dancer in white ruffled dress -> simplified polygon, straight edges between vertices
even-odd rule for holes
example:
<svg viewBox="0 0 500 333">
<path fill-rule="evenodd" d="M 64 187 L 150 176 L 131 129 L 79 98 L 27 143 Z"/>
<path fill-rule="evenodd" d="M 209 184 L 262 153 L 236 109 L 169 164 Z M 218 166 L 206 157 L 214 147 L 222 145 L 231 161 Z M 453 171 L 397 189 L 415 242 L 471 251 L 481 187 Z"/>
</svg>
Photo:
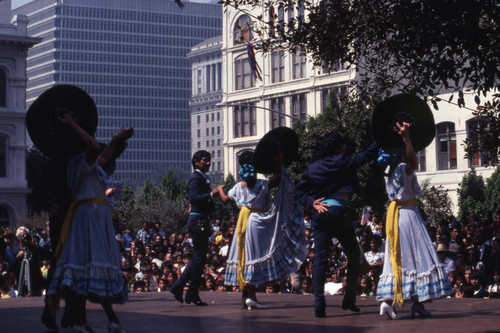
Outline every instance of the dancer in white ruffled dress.
<svg viewBox="0 0 500 333">
<path fill-rule="evenodd" d="M 229 191 L 227 196 L 220 187 L 219 193 L 223 202 L 235 201 L 240 210 L 237 228 L 231 245 L 226 267 L 225 284 L 240 287 L 243 299 L 243 305 L 249 309 L 266 307 L 259 303 L 256 297 L 256 287 L 262 285 L 285 278 L 291 273 L 296 272 L 306 257 L 307 253 L 305 242 L 303 215 L 301 210 L 295 201 L 294 187 L 282 163 L 283 153 L 278 153 L 275 157 L 277 171 L 274 180 L 270 181 L 257 179 L 253 164 L 253 152 L 246 152 L 238 159 L 242 167 L 239 173 L 243 181 L 238 183 Z M 277 185 L 278 189 L 273 199 L 269 190 Z"/>
<path fill-rule="evenodd" d="M 380 315 L 386 314 L 391 319 L 400 319 L 393 306 L 398 303 L 401 307 L 407 301 L 413 302 L 411 312 L 412 318 L 417 314 L 422 318 L 429 317 L 431 313 L 424 309 L 423 302 L 448 296 L 452 290 L 448 277 L 439 261 L 438 257 L 416 203 L 415 196 L 422 195 L 414 171 L 417 165 L 417 160 L 409 134 L 410 125 L 405 122 L 396 124 L 398 133 L 404 142 L 408 162 L 398 164 L 397 155 L 386 154 L 385 158 L 380 157 L 379 162 L 385 159 L 388 171 L 386 178 L 386 189 L 389 197 L 392 201 L 387 212 L 386 231 L 387 237 L 385 251 L 385 259 L 383 269 L 377 288 L 377 301 L 381 302 Z"/>
<path fill-rule="evenodd" d="M 106 164 L 112 157 L 112 153 L 117 142 L 126 140 L 133 135 L 133 129 L 122 129 L 116 133 L 107 147 L 101 152 L 100 147 L 93 137 L 83 130 L 73 118 L 72 114 L 68 111 L 63 111 L 57 118 L 75 133 L 86 148 L 86 152 L 76 154 L 69 163 L 67 169 L 67 181 L 72 195 L 73 203 L 69 209 L 61 231 L 61 238 L 55 254 L 59 259 L 49 290 L 49 294 L 60 296 L 71 303 L 74 310 L 75 322 L 73 329 L 78 332 L 93 332 L 87 322 L 85 307 L 86 299 L 96 302 L 101 303 L 108 317 L 110 332 L 123 332 L 111 304 L 116 303 L 123 303 L 127 297 L 127 293 L 121 268 L 121 263 L 118 245 L 115 238 L 111 215 L 111 210 L 106 199 L 107 176 L 101 166 Z"/>
</svg>

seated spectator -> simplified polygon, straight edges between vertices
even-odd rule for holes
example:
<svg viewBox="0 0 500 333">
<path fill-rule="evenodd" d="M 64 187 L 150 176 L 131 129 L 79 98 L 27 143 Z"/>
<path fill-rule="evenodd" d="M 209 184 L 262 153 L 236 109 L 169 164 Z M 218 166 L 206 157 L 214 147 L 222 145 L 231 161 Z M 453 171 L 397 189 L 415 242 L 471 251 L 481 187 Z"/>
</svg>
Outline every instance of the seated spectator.
<svg viewBox="0 0 500 333">
<path fill-rule="evenodd" d="M 205 275 L 205 290 L 210 291 L 215 291 L 215 282 L 212 276 L 208 275 Z"/>
<path fill-rule="evenodd" d="M 268 294 L 277 293 L 277 289 L 278 290 L 276 285 L 269 285 L 265 287 L 265 293 Z"/>
<path fill-rule="evenodd" d="M 436 250 L 438 258 L 438 259 L 442 265 L 443 263 L 443 268 L 446 274 L 449 276 L 450 280 L 453 278 L 453 275 L 456 269 L 454 260 L 449 257 L 448 258 L 449 249 L 447 245 L 440 243 L 437 248 Z"/>
<path fill-rule="evenodd" d="M 168 287 L 166 279 L 160 279 L 158 282 L 158 287 L 157 291 L 160 292 L 167 291 L 168 289 Z"/>
<path fill-rule="evenodd" d="M 324 287 L 324 294 L 327 295 L 338 295 L 342 294 L 342 290 L 343 286 L 341 281 L 340 280 L 340 276 L 337 274 L 332 274 L 327 280 Z"/>
<path fill-rule="evenodd" d="M 17 295 L 16 291 L 12 288 L 12 284 L 8 273 L 6 272 L 2 272 L 4 273 L 0 273 L 0 298 L 2 299 L 11 298 L 15 298 L 18 296 Z"/>
<path fill-rule="evenodd" d="M 488 297 L 488 293 L 486 289 L 484 287 L 484 279 L 482 273 L 478 271 L 476 271 L 472 274 L 471 278 L 471 282 L 473 289 L 473 297 L 476 298 L 481 298 Z"/>
<path fill-rule="evenodd" d="M 313 291 L 313 286 L 312 279 L 308 277 L 307 277 L 303 279 L 301 285 L 302 294 L 310 295 Z"/>
<path fill-rule="evenodd" d="M 372 275 L 377 277 L 381 274 L 384 262 L 384 252 L 380 251 L 381 237 L 376 235 L 373 235 L 370 241 L 370 251 L 365 252 L 365 258 L 372 272 Z"/>
<path fill-rule="evenodd" d="M 134 285 L 136 281 L 135 277 L 137 272 L 136 267 L 135 269 L 134 265 L 130 265 L 123 267 L 123 273 L 126 284 L 129 292 L 133 292 L 134 288 Z"/>
<path fill-rule="evenodd" d="M 125 233 L 122 235 L 123 243 L 125 250 L 129 251 L 131 248 L 131 243 L 135 238 L 135 236 L 133 234 L 132 228 L 128 227 L 125 229 Z"/>
<path fill-rule="evenodd" d="M 228 238 L 224 238 L 223 245 L 221 246 L 218 254 L 224 258 L 227 259 L 228 254 L 230 245 L 230 241 L 232 241 Z"/>
<path fill-rule="evenodd" d="M 173 284 L 177 281 L 178 277 L 177 273 L 175 271 L 171 270 L 172 271 L 169 271 L 166 277 L 167 285 L 168 288 L 170 289 Z"/>
<path fill-rule="evenodd" d="M 146 285 L 144 281 L 142 280 L 138 280 L 140 281 L 136 281 L 133 286 L 133 292 L 135 293 L 139 293 L 146 292 Z"/>
<path fill-rule="evenodd" d="M 493 283 L 488 286 L 488 291 L 490 299 L 491 298 L 500 298 L 500 268 L 497 268 L 493 273 Z"/>
<path fill-rule="evenodd" d="M 219 281 L 216 286 L 216 291 L 219 292 L 223 292 L 228 291 L 227 286 L 226 287 L 222 281 Z"/>
<path fill-rule="evenodd" d="M 373 296 L 373 293 L 371 289 L 371 280 L 365 277 L 364 277 L 360 279 L 360 283 L 359 296 L 365 297 L 368 296 Z"/>
</svg>

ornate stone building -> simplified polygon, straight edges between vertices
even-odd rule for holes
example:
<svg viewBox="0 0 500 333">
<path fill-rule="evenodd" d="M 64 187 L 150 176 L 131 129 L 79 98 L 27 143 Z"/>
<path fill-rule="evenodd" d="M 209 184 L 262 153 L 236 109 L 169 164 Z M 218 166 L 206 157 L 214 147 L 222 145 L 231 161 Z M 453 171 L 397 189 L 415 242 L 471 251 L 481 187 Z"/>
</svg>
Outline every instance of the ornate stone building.
<svg viewBox="0 0 500 333">
<path fill-rule="evenodd" d="M 26 87 L 27 83 L 26 70 L 26 61 L 28 49 L 40 41 L 40 38 L 27 37 L 27 31 L 28 17 L 23 15 L 15 15 L 11 22 L 11 0 L 2 0 L 0 4 L 0 226 L 14 225 L 17 219 L 24 216 L 26 212 L 26 196 L 28 192 L 26 176 L 26 156 L 27 138 L 25 122 L 26 106 Z"/>
</svg>

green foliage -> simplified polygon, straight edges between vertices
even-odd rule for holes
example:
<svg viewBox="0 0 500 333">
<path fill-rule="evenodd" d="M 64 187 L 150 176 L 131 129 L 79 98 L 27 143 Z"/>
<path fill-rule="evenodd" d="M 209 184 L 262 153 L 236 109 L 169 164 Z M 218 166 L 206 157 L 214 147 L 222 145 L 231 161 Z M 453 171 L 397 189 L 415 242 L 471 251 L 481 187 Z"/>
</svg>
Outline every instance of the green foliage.
<svg viewBox="0 0 500 333">
<path fill-rule="evenodd" d="M 224 204 L 220 199 L 216 198 L 215 201 L 215 210 L 214 217 L 220 219 L 224 223 L 228 223 L 231 216 L 237 216 L 238 210 L 234 202 L 232 201 L 228 204 Z M 235 186 L 236 182 L 234 176 L 230 173 L 225 179 L 222 183 L 224 186 L 224 190 L 226 194 L 231 189 Z"/>
<path fill-rule="evenodd" d="M 333 89 L 329 96 L 329 101 L 322 114 L 310 118 L 304 123 L 295 122 L 294 128 L 299 138 L 298 160 L 292 163 L 289 169 L 292 180 L 297 181 L 306 169 L 308 165 L 318 159 L 318 149 L 322 138 L 333 130 L 337 131 L 347 139 L 346 152 L 353 153 L 365 149 L 373 140 L 371 132 L 371 116 L 376 100 L 369 98 L 355 98 L 348 96 L 337 97 Z M 362 167 L 358 172 L 362 189 L 360 197 L 356 196 L 351 203 L 356 210 L 360 210 L 363 205 L 370 205 L 377 209 L 382 210 L 387 199 L 381 170 L 373 162 Z"/>
<path fill-rule="evenodd" d="M 288 0 L 219 0 L 226 10 L 233 8 L 248 14 L 252 20 L 252 33 L 259 39 L 252 41 L 257 51 L 270 52 L 280 47 L 292 52 L 298 48 L 306 51 L 316 67 L 328 66 L 333 69 L 340 63 L 346 64 L 348 68 L 355 67 L 358 76 L 356 91 L 370 95 L 385 95 L 397 92 L 413 93 L 430 98 L 433 105 L 437 109 L 438 94 L 453 93 L 448 101 L 461 107 L 465 106 L 464 90 L 471 89 L 476 93 L 475 102 L 479 107 L 487 93 L 500 90 L 500 45 L 498 37 L 500 33 L 500 7 L 497 0 L 472 0 L 468 1 L 442 0 L 397 1 L 349 0 L 298 1 Z M 488 118 L 495 126 L 487 140 L 476 140 L 480 152 L 500 152 L 500 127 L 498 115 L 500 96 L 494 95 L 493 109 L 497 116 Z M 294 13 L 287 19 L 280 22 L 277 9 L 284 9 L 285 13 Z M 489 116 L 489 106 L 478 108 L 478 116 Z M 263 14 L 269 12 L 274 7 L 274 18 Z M 306 13 L 301 17 L 298 12 Z"/>
<path fill-rule="evenodd" d="M 114 201 L 117 207 L 114 217 L 115 224 L 121 231 L 126 227 L 131 227 L 135 230 L 140 229 L 143 221 L 154 222 L 161 222 L 163 231 L 172 232 L 177 232 L 185 229 L 188 215 L 188 203 L 186 197 L 187 186 L 185 181 L 178 182 L 175 175 L 171 169 L 163 179 L 157 187 L 148 178 L 141 189 L 136 194 L 132 189 L 124 187 L 122 190 L 122 199 Z"/>
<path fill-rule="evenodd" d="M 157 186 L 151 180 L 147 179 L 139 190 L 135 192 L 129 187 L 123 187 L 121 190 L 121 198 L 114 201 L 117 207 L 113 220 L 118 229 L 123 230 L 127 227 L 131 227 L 136 231 L 140 229 L 143 221 L 154 222 L 159 221 L 162 225 L 162 229 L 167 232 L 174 232 L 185 231 L 187 226 L 188 214 L 187 184 L 185 180 L 178 181 L 174 171 L 170 169 Z M 228 221 L 230 217 L 237 213 L 237 208 L 233 203 L 226 205 L 216 198 L 215 200 L 216 208 L 214 217 L 219 218 L 223 221 Z M 223 183 L 226 192 L 236 184 L 234 177 L 230 174 L 226 178 Z"/>
<path fill-rule="evenodd" d="M 500 215 L 500 167 L 497 167 L 494 173 L 487 179 L 486 184 L 486 199 L 485 206 L 486 210 L 490 216 L 494 218 L 498 215 Z"/>
<path fill-rule="evenodd" d="M 462 181 L 459 185 L 458 194 L 458 203 L 459 209 L 458 218 L 461 223 L 467 224 L 470 216 L 474 215 L 479 216 L 483 215 L 485 206 L 486 192 L 484 181 L 482 176 L 476 174 L 474 167 L 469 172 L 464 175 Z"/>
<path fill-rule="evenodd" d="M 439 227 L 441 221 L 449 221 L 453 214 L 451 208 L 452 204 L 447 192 L 441 185 L 437 187 L 430 185 L 430 180 L 426 179 L 421 186 L 422 192 L 422 196 L 418 198 L 419 206 L 431 220 L 431 225 L 435 227 Z"/>
<path fill-rule="evenodd" d="M 159 186 L 160 190 L 164 193 L 168 199 L 172 200 L 180 198 L 185 198 L 187 194 L 187 184 L 185 180 L 178 182 L 177 177 L 172 167 L 168 171 L 166 176 L 162 178 Z"/>
</svg>

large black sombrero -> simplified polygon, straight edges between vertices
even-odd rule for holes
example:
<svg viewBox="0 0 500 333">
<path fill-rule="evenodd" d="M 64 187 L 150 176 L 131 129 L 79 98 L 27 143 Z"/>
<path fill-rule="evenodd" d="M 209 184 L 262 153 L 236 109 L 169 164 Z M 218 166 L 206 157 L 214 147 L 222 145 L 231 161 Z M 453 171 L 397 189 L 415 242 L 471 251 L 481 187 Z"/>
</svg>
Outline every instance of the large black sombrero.
<svg viewBox="0 0 500 333">
<path fill-rule="evenodd" d="M 409 94 L 399 94 L 388 98 L 377 105 L 372 117 L 372 128 L 375 139 L 382 148 L 388 151 L 398 151 L 406 149 L 400 137 L 395 130 L 397 122 L 408 122 L 411 124 L 410 131 L 410 137 L 415 151 L 420 151 L 429 145 L 433 140 L 435 136 L 435 124 L 432 112 L 427 103 L 417 96 Z"/>
<path fill-rule="evenodd" d="M 33 103 L 28 110 L 26 116 L 26 124 L 28 132 L 35 146 L 43 153 L 48 156 L 53 156 L 73 154 L 84 149 L 78 137 L 61 122 L 57 118 L 56 109 L 66 109 L 72 112 L 77 123 L 88 133 L 93 136 L 97 128 L 97 122 L 98 118 L 96 105 L 93 100 L 84 90 L 72 85 L 57 85 L 43 92 Z"/>
<path fill-rule="evenodd" d="M 275 162 L 274 158 L 277 148 L 279 148 L 284 151 L 283 162 L 285 166 L 289 166 L 293 160 L 297 159 L 298 145 L 298 138 L 296 134 L 292 129 L 285 127 L 278 127 L 268 132 L 258 143 L 254 155 L 255 170 L 260 173 L 267 174 L 275 172 Z"/>
</svg>

